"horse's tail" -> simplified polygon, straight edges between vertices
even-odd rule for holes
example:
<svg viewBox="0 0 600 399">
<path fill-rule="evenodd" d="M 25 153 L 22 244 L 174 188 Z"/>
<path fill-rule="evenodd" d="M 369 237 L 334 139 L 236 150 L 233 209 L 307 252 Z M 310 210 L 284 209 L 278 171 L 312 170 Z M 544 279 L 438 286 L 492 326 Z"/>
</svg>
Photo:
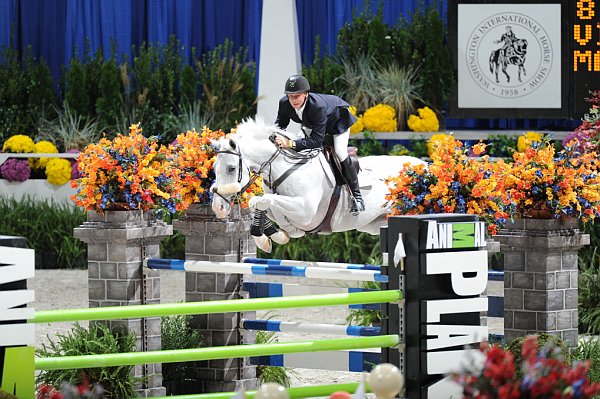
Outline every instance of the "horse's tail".
<svg viewBox="0 0 600 399">
<path fill-rule="evenodd" d="M 491 74 L 492 73 L 494 73 L 494 66 L 496 63 L 497 56 L 498 50 L 493 50 L 490 55 L 489 62 L 489 66 Z"/>
</svg>

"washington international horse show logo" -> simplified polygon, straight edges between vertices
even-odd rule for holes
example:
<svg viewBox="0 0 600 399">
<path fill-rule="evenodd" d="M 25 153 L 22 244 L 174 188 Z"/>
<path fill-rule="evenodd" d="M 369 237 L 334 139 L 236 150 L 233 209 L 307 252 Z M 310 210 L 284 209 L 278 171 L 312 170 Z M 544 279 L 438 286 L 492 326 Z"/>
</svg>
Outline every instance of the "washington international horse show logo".
<svg viewBox="0 0 600 399">
<path fill-rule="evenodd" d="M 546 80 L 552 67 L 553 55 L 553 49 L 550 37 L 542 25 L 530 16 L 519 13 L 508 12 L 493 15 L 478 23 L 468 38 L 466 52 L 466 63 L 471 77 L 479 87 L 492 95 L 503 98 L 511 98 L 522 97 L 532 93 Z"/>
</svg>

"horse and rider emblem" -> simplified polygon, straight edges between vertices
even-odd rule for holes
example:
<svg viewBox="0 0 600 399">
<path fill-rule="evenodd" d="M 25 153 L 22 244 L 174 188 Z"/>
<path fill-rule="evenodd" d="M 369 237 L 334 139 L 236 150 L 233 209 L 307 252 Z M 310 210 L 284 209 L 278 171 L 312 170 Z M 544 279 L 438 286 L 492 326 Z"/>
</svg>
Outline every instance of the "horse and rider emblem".
<svg viewBox="0 0 600 399">
<path fill-rule="evenodd" d="M 489 62 L 490 72 L 494 75 L 496 84 L 499 82 L 498 72 L 501 70 L 506 77 L 507 82 L 510 82 L 511 78 L 507 70 L 508 65 L 513 65 L 517 66 L 517 77 L 519 82 L 522 82 L 522 76 L 526 76 L 525 63 L 527 52 L 527 40 L 523 38 L 518 38 L 514 33 L 511 26 L 506 26 L 506 32 L 501 36 L 500 40 L 494 41 L 495 44 L 503 43 L 502 47 L 491 52 Z"/>
</svg>

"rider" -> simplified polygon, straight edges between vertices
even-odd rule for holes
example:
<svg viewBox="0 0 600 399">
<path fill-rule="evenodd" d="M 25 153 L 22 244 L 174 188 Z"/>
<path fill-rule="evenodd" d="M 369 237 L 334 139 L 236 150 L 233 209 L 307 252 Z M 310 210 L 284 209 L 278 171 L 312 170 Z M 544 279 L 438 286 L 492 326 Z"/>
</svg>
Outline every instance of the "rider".
<svg viewBox="0 0 600 399">
<path fill-rule="evenodd" d="M 275 123 L 281 129 L 286 129 L 291 120 L 301 124 L 306 137 L 295 140 L 290 140 L 277 133 L 275 137 L 275 143 L 281 147 L 288 147 L 298 151 L 309 149 L 319 149 L 323 147 L 323 141 L 326 134 L 333 135 L 334 149 L 342 168 L 342 172 L 352 194 L 350 212 L 355 215 L 365 210 L 364 203 L 360 190 L 356 170 L 352 164 L 347 151 L 350 128 L 356 121 L 356 117 L 349 112 L 349 104 L 337 96 L 314 93 L 310 92 L 310 86 L 308 80 L 302 75 L 291 75 L 285 83 L 285 96 L 280 99 L 278 113 Z"/>
<path fill-rule="evenodd" d="M 494 41 L 495 44 L 503 43 L 502 49 L 504 54 L 507 55 L 507 52 L 511 45 L 517 40 L 518 40 L 516 36 L 513 32 L 511 26 L 506 26 L 506 33 L 505 33 L 501 36 L 500 40 Z"/>
</svg>

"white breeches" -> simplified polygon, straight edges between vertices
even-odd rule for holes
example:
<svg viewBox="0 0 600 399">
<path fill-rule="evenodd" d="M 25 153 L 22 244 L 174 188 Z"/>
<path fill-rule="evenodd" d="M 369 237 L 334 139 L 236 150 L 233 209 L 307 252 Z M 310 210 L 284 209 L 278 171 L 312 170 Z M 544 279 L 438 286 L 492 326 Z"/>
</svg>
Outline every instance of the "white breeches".
<svg viewBox="0 0 600 399">
<path fill-rule="evenodd" d="M 340 162 L 343 162 L 348 156 L 348 150 L 347 150 L 350 132 L 349 128 L 346 132 L 337 135 L 333 135 L 334 150 Z"/>
</svg>

